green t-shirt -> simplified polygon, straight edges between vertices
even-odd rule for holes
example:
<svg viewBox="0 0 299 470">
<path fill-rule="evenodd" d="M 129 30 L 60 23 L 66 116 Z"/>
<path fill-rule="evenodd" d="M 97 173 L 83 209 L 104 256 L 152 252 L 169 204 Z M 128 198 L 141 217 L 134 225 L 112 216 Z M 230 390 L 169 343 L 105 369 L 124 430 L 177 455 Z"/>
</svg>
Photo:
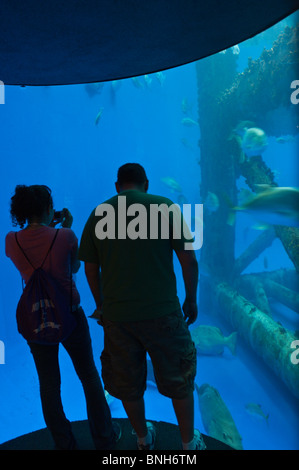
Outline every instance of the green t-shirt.
<svg viewBox="0 0 299 470">
<path fill-rule="evenodd" d="M 164 203 L 168 207 L 174 203 L 169 199 L 145 193 L 137 190 L 127 190 L 113 197 L 93 210 L 84 228 L 79 249 L 79 260 L 99 264 L 101 268 L 104 303 L 103 312 L 104 317 L 113 321 L 130 321 L 151 319 L 169 314 L 180 308 L 179 300 L 177 296 L 176 281 L 173 265 L 173 249 L 183 250 L 185 239 L 183 235 L 179 238 L 174 238 L 174 226 L 172 211 L 169 212 L 169 236 L 161 233 L 162 219 L 150 218 L 151 210 L 150 205 L 159 206 Z M 132 215 L 128 215 L 127 208 L 136 203 L 142 205 L 147 212 L 133 211 L 137 206 L 131 207 Z M 150 237 L 150 230 L 156 229 L 153 220 L 159 220 L 157 231 L 154 239 Z M 109 237 L 98 239 L 99 233 L 107 232 L 109 223 Z M 104 204 L 109 204 L 109 213 L 104 211 Z M 124 234 L 123 225 L 123 220 L 128 231 Z M 121 206 L 119 196 L 125 196 L 121 201 Z M 100 213 L 102 208 L 102 215 L 94 215 Z M 119 215 L 123 219 L 120 223 Z M 121 224 L 122 229 L 118 231 Z"/>
</svg>

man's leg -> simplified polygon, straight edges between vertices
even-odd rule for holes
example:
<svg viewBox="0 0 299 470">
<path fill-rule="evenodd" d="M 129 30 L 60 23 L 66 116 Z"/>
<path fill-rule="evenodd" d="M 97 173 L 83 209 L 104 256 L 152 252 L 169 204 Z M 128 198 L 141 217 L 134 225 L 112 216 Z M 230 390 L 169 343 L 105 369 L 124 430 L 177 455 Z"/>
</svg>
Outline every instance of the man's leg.
<svg viewBox="0 0 299 470">
<path fill-rule="evenodd" d="M 147 430 L 145 415 L 145 408 L 143 396 L 141 399 L 134 401 L 122 401 L 125 410 L 129 420 L 138 437 L 138 438 L 142 438 L 146 436 L 148 431 Z"/>
<path fill-rule="evenodd" d="M 183 443 L 189 443 L 193 439 L 194 435 L 194 402 L 193 391 L 187 395 L 187 397 L 183 399 L 172 399 L 174 409 L 177 419 L 180 431 L 181 437 Z"/>
</svg>

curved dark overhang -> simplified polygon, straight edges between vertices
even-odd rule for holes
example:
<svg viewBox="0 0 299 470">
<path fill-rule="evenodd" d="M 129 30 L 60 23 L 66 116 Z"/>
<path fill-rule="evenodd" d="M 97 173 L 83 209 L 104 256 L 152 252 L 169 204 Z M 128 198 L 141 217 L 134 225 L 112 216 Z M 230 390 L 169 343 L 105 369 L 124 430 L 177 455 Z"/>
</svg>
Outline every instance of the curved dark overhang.
<svg viewBox="0 0 299 470">
<path fill-rule="evenodd" d="M 0 80 L 9 85 L 51 85 L 96 82 L 137 76 L 185 64 L 205 57 L 243 41 L 268 28 L 298 9 L 298 0 L 117 0 L 49 0 L 45 2 L 36 0 L 2 0 L 0 8 Z"/>
</svg>

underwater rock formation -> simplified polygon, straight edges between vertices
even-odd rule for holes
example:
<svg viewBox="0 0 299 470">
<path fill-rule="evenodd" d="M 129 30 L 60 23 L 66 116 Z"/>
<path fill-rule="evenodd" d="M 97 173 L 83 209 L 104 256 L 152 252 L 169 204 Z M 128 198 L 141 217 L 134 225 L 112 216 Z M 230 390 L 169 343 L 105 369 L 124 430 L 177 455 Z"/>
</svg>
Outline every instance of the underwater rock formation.
<svg viewBox="0 0 299 470">
<path fill-rule="evenodd" d="M 217 96 L 217 103 L 220 109 L 225 109 L 225 114 L 230 117 L 233 126 L 242 120 L 249 119 L 258 123 L 261 128 L 269 135 L 279 136 L 286 133 L 282 127 L 281 121 L 278 123 L 271 119 L 271 113 L 278 108 L 288 108 L 289 112 L 295 112 L 295 107 L 291 105 L 290 98 L 290 85 L 294 78 L 294 69 L 298 63 L 298 44 L 299 26 L 294 28 L 286 27 L 284 31 L 277 39 L 270 50 L 264 50 L 259 58 L 255 60 L 248 58 L 248 66 L 243 72 L 236 75 L 234 80 L 221 95 Z M 287 134 L 295 135 L 299 132 L 294 119 L 292 128 L 288 127 Z"/>
</svg>

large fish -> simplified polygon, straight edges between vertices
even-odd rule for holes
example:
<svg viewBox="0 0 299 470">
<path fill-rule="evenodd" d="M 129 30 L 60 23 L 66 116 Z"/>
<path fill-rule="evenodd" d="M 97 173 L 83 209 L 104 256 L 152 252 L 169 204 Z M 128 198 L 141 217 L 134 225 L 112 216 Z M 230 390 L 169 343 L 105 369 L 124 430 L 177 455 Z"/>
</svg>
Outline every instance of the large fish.
<svg viewBox="0 0 299 470">
<path fill-rule="evenodd" d="M 253 215 L 255 219 L 265 224 L 290 226 L 295 227 L 299 227 L 299 189 L 292 187 L 273 187 L 265 185 L 256 185 L 261 192 L 250 198 L 240 206 L 231 207 L 232 211 L 244 211 Z M 232 213 L 229 218 L 228 222 L 231 226 L 234 222 L 234 214 Z"/>
<path fill-rule="evenodd" d="M 164 177 L 160 180 L 173 192 L 180 193 L 182 192 L 182 188 L 180 185 L 174 178 L 170 177 Z"/>
<path fill-rule="evenodd" d="M 243 137 L 241 146 L 243 151 L 247 157 L 257 156 L 262 154 L 266 149 L 268 145 L 266 133 L 261 129 L 254 127 L 252 128 L 246 129 Z"/>
<path fill-rule="evenodd" d="M 194 343 L 199 354 L 208 355 L 219 355 L 223 354 L 225 346 L 230 350 L 232 354 L 235 354 L 236 350 L 237 333 L 235 332 L 227 337 L 223 336 L 219 328 L 213 326 L 205 325 L 200 325 L 191 331 L 191 335 Z"/>
<path fill-rule="evenodd" d="M 210 436 L 221 441 L 235 449 L 242 450 L 242 439 L 235 424 L 230 412 L 225 404 L 218 391 L 213 387 L 207 384 L 203 384 L 200 388 L 196 383 L 195 386 L 198 396 L 198 400 L 202 421 L 206 432 Z"/>
</svg>

